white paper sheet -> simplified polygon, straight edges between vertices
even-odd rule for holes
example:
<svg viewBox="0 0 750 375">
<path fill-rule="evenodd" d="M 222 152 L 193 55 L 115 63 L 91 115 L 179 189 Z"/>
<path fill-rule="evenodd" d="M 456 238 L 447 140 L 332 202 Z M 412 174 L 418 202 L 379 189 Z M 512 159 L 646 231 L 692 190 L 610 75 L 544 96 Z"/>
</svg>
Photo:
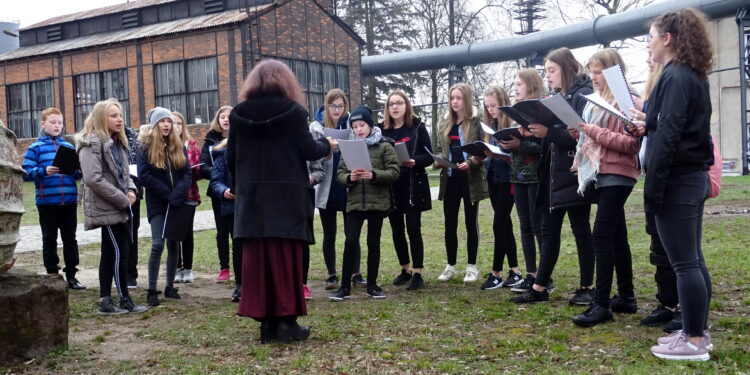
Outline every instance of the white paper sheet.
<svg viewBox="0 0 750 375">
<path fill-rule="evenodd" d="M 411 159 L 408 150 L 406 146 L 406 142 L 398 142 L 400 143 L 395 143 L 394 147 L 398 158 L 399 159 L 399 163 L 403 163 L 403 162 Z"/>
<path fill-rule="evenodd" d="M 608 86 L 621 110 L 621 112 L 626 118 L 631 119 L 630 113 L 635 107 L 623 73 L 619 64 L 602 71 Z"/>
<path fill-rule="evenodd" d="M 480 124 L 484 132 L 491 136 L 495 134 L 496 131 L 491 127 L 483 122 L 480 121 Z"/>
<path fill-rule="evenodd" d="M 635 124 L 621 113 L 621 112 L 611 105 L 599 95 L 597 93 L 593 93 L 588 95 L 582 95 L 584 98 L 597 106 L 605 110 L 611 114 L 615 116 L 622 121 L 635 127 Z"/>
<path fill-rule="evenodd" d="M 368 171 L 372 171 L 372 167 L 370 158 L 366 143 L 364 140 L 339 140 L 339 149 L 347 167 L 351 171 L 357 169 L 364 169 Z"/>
<path fill-rule="evenodd" d="M 486 142 L 480 142 L 485 145 L 489 150 L 491 152 L 494 154 L 502 156 L 510 156 L 510 154 L 505 152 L 499 147 Z"/>
<path fill-rule="evenodd" d="M 351 135 L 351 129 L 339 129 L 323 128 L 323 134 L 327 137 L 331 136 L 330 137 L 334 139 L 341 140 L 349 140 L 349 139 Z"/>
<path fill-rule="evenodd" d="M 454 163 L 437 154 L 433 154 L 426 146 L 425 149 L 433 158 L 436 163 L 445 168 L 457 168 L 457 164 Z"/>
<path fill-rule="evenodd" d="M 129 172 L 131 176 L 138 177 L 138 173 L 137 166 L 136 164 L 130 164 L 129 167 Z"/>
<path fill-rule="evenodd" d="M 578 123 L 583 122 L 581 118 L 562 96 L 563 95 L 553 95 L 540 101 L 548 108 L 566 125 L 579 131 L 582 131 Z"/>
</svg>

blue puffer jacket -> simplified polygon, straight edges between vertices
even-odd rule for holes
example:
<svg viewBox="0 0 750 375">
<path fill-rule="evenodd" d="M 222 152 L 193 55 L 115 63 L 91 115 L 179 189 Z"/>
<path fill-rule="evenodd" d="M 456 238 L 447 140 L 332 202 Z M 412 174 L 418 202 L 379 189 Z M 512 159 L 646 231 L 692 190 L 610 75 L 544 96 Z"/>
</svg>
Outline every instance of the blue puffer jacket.
<svg viewBox="0 0 750 375">
<path fill-rule="evenodd" d="M 77 204 L 78 192 L 76 181 L 81 179 L 82 175 L 80 169 L 72 175 L 55 174 L 50 176 L 46 174 L 46 167 L 50 166 L 54 160 L 58 147 L 67 147 L 73 149 L 75 148 L 61 136 L 53 137 L 45 134 L 40 137 L 34 143 L 30 145 L 26 152 L 22 167 L 27 172 L 23 179 L 26 181 L 34 181 L 36 190 L 36 205 L 73 205 Z"/>
<path fill-rule="evenodd" d="M 231 181 L 225 158 L 225 149 L 221 149 L 219 150 L 213 150 L 212 156 L 214 161 L 214 165 L 211 174 L 209 189 L 215 197 L 221 197 L 221 205 L 220 210 L 222 218 L 234 214 L 234 200 L 228 199 L 224 197 L 224 192 L 232 187 Z"/>
</svg>

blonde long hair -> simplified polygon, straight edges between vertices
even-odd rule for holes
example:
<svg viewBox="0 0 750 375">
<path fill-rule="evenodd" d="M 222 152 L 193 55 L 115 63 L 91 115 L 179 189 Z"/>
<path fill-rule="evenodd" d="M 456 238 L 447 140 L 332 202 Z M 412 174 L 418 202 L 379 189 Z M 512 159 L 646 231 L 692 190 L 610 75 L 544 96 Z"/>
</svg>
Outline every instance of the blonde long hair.
<svg viewBox="0 0 750 375">
<path fill-rule="evenodd" d="M 620 64 L 623 74 L 627 74 L 627 68 L 620 54 L 614 48 L 607 48 L 597 52 L 591 56 L 587 63 L 586 67 L 589 68 L 591 64 L 595 62 L 601 65 L 603 69 L 606 69 Z M 604 79 L 604 87 L 597 93 L 603 98 L 609 101 L 613 99 L 613 95 L 609 86 Z"/>
<path fill-rule="evenodd" d="M 442 130 L 442 136 L 447 140 L 453 124 L 458 123 L 458 114 L 450 107 L 450 97 L 454 90 L 459 90 L 463 96 L 463 107 L 464 117 L 462 120 L 461 124 L 464 134 L 470 134 L 471 130 L 473 114 L 473 93 L 470 85 L 463 83 L 457 83 L 450 88 L 449 93 L 448 116 L 448 123 L 445 124 Z"/>
<path fill-rule="evenodd" d="M 122 108 L 119 102 L 114 99 L 109 99 L 95 103 L 91 112 L 84 121 L 84 126 L 79 135 L 84 139 L 92 135 L 97 136 L 102 142 L 113 135 L 107 126 L 109 107 L 116 106 L 122 114 Z M 123 126 L 117 134 L 117 137 L 120 142 L 126 149 L 129 148 L 126 134 L 124 128 L 126 126 L 123 118 Z"/>
<path fill-rule="evenodd" d="M 174 130 L 174 127 L 171 128 L 169 133 L 166 137 L 162 136 L 158 124 L 151 128 L 149 134 L 146 138 L 143 147 L 148 150 L 148 163 L 160 169 L 167 169 L 167 157 L 169 160 L 172 168 L 179 169 L 185 166 L 187 162 L 184 152 L 184 147 L 179 137 Z"/>
<path fill-rule="evenodd" d="M 652 92 L 659 80 L 661 74 L 664 68 L 664 65 L 660 63 L 652 62 L 653 66 L 653 70 L 649 74 L 647 81 L 646 81 L 643 93 L 643 99 L 644 101 L 648 100 Z"/>
<path fill-rule="evenodd" d="M 172 113 L 173 118 L 174 117 L 179 117 L 182 122 L 182 130 L 179 135 L 180 141 L 184 144 L 191 138 L 187 129 L 187 124 L 185 121 L 185 117 L 180 112 L 174 111 Z M 173 127 L 174 125 L 174 120 L 173 122 Z"/>
<path fill-rule="evenodd" d="M 484 114 L 483 118 L 485 123 L 492 125 L 497 129 L 509 128 L 512 120 L 502 112 L 500 112 L 499 120 L 492 117 L 486 107 L 484 105 Z M 498 86 L 491 86 L 484 91 L 483 95 L 486 96 L 494 95 L 498 102 L 499 106 L 510 106 L 510 101 L 509 97 L 504 89 Z"/>
<path fill-rule="evenodd" d="M 524 82 L 527 88 L 527 97 L 523 100 L 530 99 L 541 99 L 545 95 L 546 91 L 542 78 L 537 70 L 533 68 L 527 68 L 525 69 L 519 70 L 516 74 L 517 77 Z"/>
<path fill-rule="evenodd" d="M 215 132 L 223 133 L 224 130 L 221 127 L 219 123 L 219 118 L 221 114 L 222 113 L 226 111 L 230 111 L 234 108 L 231 106 L 222 106 L 216 113 L 211 123 L 210 130 L 217 131 Z M 184 125 L 188 125 L 185 122 Z"/>
</svg>

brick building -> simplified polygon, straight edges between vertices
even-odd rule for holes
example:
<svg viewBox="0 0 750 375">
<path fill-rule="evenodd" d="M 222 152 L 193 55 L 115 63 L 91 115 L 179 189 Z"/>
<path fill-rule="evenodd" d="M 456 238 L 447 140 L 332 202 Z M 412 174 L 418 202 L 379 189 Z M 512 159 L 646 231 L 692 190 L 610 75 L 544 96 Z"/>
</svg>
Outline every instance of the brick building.
<svg viewBox="0 0 750 375">
<path fill-rule="evenodd" d="M 241 83 L 254 64 L 267 57 L 277 58 L 288 64 L 296 74 L 307 95 L 309 109 L 321 106 L 324 93 L 334 87 L 343 88 L 355 105 L 361 102 L 360 50 L 365 42 L 333 13 L 333 0 L 140 0 L 48 19 L 20 30 L 20 48 L 0 55 L 0 118 L 21 139 L 38 136 L 41 109 L 56 105 L 64 114 L 66 133 L 70 134 L 82 129 L 84 120 L 97 101 L 113 97 L 123 104 L 126 123 L 136 129 L 145 119 L 145 112 L 158 105 L 185 113 L 192 135 L 201 138 L 219 106 L 236 104 Z M 25 150 L 27 142 L 20 142 L 19 152 Z"/>
</svg>

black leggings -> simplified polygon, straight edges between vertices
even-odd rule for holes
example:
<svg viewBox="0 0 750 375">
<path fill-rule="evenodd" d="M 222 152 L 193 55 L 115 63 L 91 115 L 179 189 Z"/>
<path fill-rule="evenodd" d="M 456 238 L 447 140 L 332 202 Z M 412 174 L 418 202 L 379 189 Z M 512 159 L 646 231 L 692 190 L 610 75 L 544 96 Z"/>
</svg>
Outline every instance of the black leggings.
<svg viewBox="0 0 750 375">
<path fill-rule="evenodd" d="M 363 224 L 366 219 L 368 221 L 367 236 L 367 245 L 368 249 L 367 264 L 367 285 L 368 289 L 377 285 L 377 281 L 380 259 L 380 239 L 384 213 L 379 211 L 355 211 L 347 214 L 346 236 L 343 260 L 342 278 L 341 283 L 342 287 L 351 288 L 351 277 L 356 264 L 355 262 L 357 249 L 360 249 L 359 241 Z"/>
<path fill-rule="evenodd" d="M 475 265 L 477 260 L 479 237 L 479 233 L 477 220 L 479 203 L 473 204 L 470 199 L 468 177 L 465 172 L 459 172 L 454 169 L 454 175 L 447 178 L 443 201 L 446 251 L 448 264 L 454 266 L 457 261 L 458 237 L 457 238 L 458 216 L 462 199 L 464 203 L 465 224 L 467 233 L 467 250 L 468 264 Z"/>
<path fill-rule="evenodd" d="M 138 277 L 138 272 L 137 268 L 138 260 L 138 232 L 140 225 L 140 209 L 141 199 L 137 198 L 135 202 L 131 207 L 133 217 L 130 220 L 130 229 L 132 229 L 131 235 L 128 238 L 129 252 L 127 266 L 127 276 L 135 281 Z"/>
<path fill-rule="evenodd" d="M 657 292 L 656 297 L 660 304 L 666 307 L 672 308 L 676 308 L 679 302 L 677 287 L 677 279 L 668 257 L 660 239 L 656 225 L 654 214 L 646 214 L 646 231 L 650 236 L 651 241 L 650 246 L 650 263 L 656 267 L 655 275 L 655 280 L 657 287 Z"/>
<path fill-rule="evenodd" d="M 511 182 L 499 183 L 488 182 L 490 200 L 494 211 L 493 221 L 494 245 L 493 265 L 492 271 L 498 272 L 502 271 L 503 261 L 507 254 L 509 268 L 518 267 L 517 250 L 511 217 L 514 201 Z"/>
<path fill-rule="evenodd" d="M 550 212 L 549 207 L 543 207 L 542 226 L 542 246 L 540 254 L 540 264 L 535 284 L 547 287 L 560 253 L 560 239 L 563 219 L 567 212 L 568 216 L 577 247 L 580 272 L 580 286 L 587 287 L 593 285 L 594 271 L 594 256 L 592 238 L 589 220 L 591 204 L 582 204 L 570 207 L 556 208 Z"/>
<path fill-rule="evenodd" d="M 318 208 L 323 230 L 323 242 L 322 247 L 325 264 L 329 275 L 336 275 L 336 253 L 335 248 L 337 231 L 338 231 L 336 220 L 338 211 Z M 360 274 L 361 250 L 358 243 L 355 254 L 353 274 Z M 345 232 L 347 225 L 347 214 L 342 212 Z"/>
<path fill-rule="evenodd" d="M 229 269 L 229 241 L 231 237 L 230 233 L 233 228 L 226 226 L 227 220 L 222 220 L 221 209 L 221 199 L 212 197 L 211 200 L 213 213 L 216 226 L 216 241 L 218 254 L 220 265 L 220 269 Z"/>
<path fill-rule="evenodd" d="M 526 271 L 530 273 L 537 273 L 536 255 L 538 243 L 541 250 L 541 222 L 542 213 L 537 210 L 535 202 L 539 184 L 535 183 L 533 184 L 514 184 L 514 194 L 516 210 L 519 219 L 522 245 L 525 261 Z"/>
<path fill-rule="evenodd" d="M 624 205 L 633 188 L 632 186 L 610 186 L 597 189 L 598 197 L 598 207 L 592 236 L 595 254 L 596 268 L 596 285 L 594 303 L 608 308 L 613 275 L 616 270 L 617 278 L 618 294 L 626 300 L 634 297 L 632 259 L 628 239 Z"/>
<path fill-rule="evenodd" d="M 194 244 L 194 233 L 193 228 L 195 213 L 193 210 L 193 214 L 189 222 L 189 231 L 184 241 L 179 242 L 177 245 L 177 253 L 178 257 L 177 264 L 177 269 L 192 269 L 193 264 Z"/>
<path fill-rule="evenodd" d="M 234 215 L 228 215 L 221 217 L 222 225 L 226 228 L 228 228 L 229 234 L 229 238 L 232 238 L 231 244 L 232 254 L 233 269 L 235 276 L 235 285 L 241 285 L 242 277 L 242 247 L 241 240 L 233 238 L 234 226 Z"/>
<path fill-rule="evenodd" d="M 406 232 L 408 232 L 409 242 L 411 245 L 411 254 L 413 262 L 412 267 L 419 269 L 423 268 L 424 252 L 424 246 L 421 231 L 421 211 L 411 206 L 406 206 L 403 213 L 394 211 L 390 213 L 388 217 L 392 230 L 392 234 L 393 242 L 400 265 L 405 265 L 410 264 L 409 247 L 406 238 Z"/>
<path fill-rule="evenodd" d="M 112 282 L 113 278 L 119 297 L 125 297 L 129 296 L 127 286 L 126 273 L 128 254 L 128 238 L 130 235 L 127 223 L 111 225 L 101 227 L 101 254 L 99 268 L 100 297 L 107 297 L 111 296 Z"/>
</svg>

